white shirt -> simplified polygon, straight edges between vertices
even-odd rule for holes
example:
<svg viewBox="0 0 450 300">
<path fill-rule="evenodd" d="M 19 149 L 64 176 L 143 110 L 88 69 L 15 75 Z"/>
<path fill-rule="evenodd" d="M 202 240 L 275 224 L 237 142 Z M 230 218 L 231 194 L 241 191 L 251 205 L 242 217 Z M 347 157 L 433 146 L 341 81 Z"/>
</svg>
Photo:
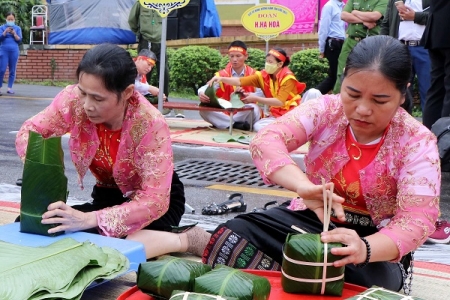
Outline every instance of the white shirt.
<svg viewBox="0 0 450 300">
<path fill-rule="evenodd" d="M 398 39 L 408 41 L 419 41 L 422 37 L 423 33 L 425 29 L 425 25 L 416 24 L 414 21 L 401 21 L 399 25 L 399 30 Z M 423 12 L 422 4 L 422 0 L 406 0 L 405 5 L 411 8 L 416 12 Z"/>
<path fill-rule="evenodd" d="M 135 80 L 135 90 L 136 90 L 143 95 L 145 95 L 149 94 L 149 90 L 150 86 L 148 83 L 145 83 L 141 82 L 141 80 L 144 75 L 139 75 L 139 73 L 137 77 Z"/>
</svg>

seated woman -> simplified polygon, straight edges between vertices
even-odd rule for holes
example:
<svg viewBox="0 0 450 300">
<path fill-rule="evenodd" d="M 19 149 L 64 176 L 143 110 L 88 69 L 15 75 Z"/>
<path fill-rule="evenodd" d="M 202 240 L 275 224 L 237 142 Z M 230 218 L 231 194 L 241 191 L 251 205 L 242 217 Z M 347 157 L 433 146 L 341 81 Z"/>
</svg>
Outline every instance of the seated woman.
<svg viewBox="0 0 450 300">
<path fill-rule="evenodd" d="M 86 52 L 77 69 L 78 83 L 67 87 L 57 95 L 50 105 L 38 114 L 25 121 L 17 135 L 16 148 L 21 159 L 25 159 L 29 130 L 40 133 L 45 138 L 63 135 L 70 132 L 69 146 L 72 160 L 79 175 L 79 184 L 83 187 L 83 179 L 89 169 L 97 181 L 92 193 L 93 202 L 71 207 L 60 201 L 49 205 L 48 210 L 42 217 L 42 224 L 60 224 L 49 230 L 49 233 L 64 231 L 82 231 L 93 229 L 103 235 L 134 240 L 144 243 L 148 258 L 160 254 L 162 250 L 153 242 L 162 231 L 169 231 L 178 224 L 184 212 L 184 187 L 174 170 L 170 133 L 164 118 L 142 95 L 135 90 L 135 79 L 138 74 L 135 63 L 127 51 L 115 45 L 101 44 Z"/>
<path fill-rule="evenodd" d="M 345 265 L 345 281 L 367 287 L 374 285 L 397 291 L 406 283 L 407 272 L 411 259 L 410 253 L 420 247 L 435 229 L 434 225 L 439 214 L 440 168 L 436 138 L 429 130 L 399 106 L 405 101 L 405 95 L 411 72 L 410 56 L 407 48 L 394 38 L 387 36 L 373 36 L 365 39 L 357 44 L 348 57 L 340 95 L 325 95 L 318 99 L 309 101 L 281 117 L 258 133 L 250 145 L 251 155 L 265 182 L 279 185 L 298 194 L 300 197 L 265 211 L 238 215 L 216 229 L 210 239 L 200 229 L 196 229 L 195 239 L 185 234 L 178 237 L 188 245 L 196 244 L 197 255 L 203 255 L 203 262 L 213 265 L 223 264 L 239 268 L 279 270 L 282 262 L 282 247 L 288 233 L 296 233 L 290 226 L 294 225 L 313 233 L 322 233 L 323 207 L 321 179 L 325 179 L 327 189 L 334 183 L 332 223 L 328 232 L 320 234 L 322 242 L 339 242 L 347 246 L 333 249 L 332 253 L 343 257 L 333 264 L 337 267 Z M 307 142 L 311 145 L 305 159 L 306 173 L 302 172 L 288 154 Z"/>
<path fill-rule="evenodd" d="M 300 95 L 306 87 L 306 85 L 298 81 L 288 67 L 290 60 L 283 49 L 277 48 L 273 48 L 266 56 L 266 60 L 265 69 L 261 71 L 256 71 L 255 74 L 239 78 L 235 77 L 228 77 L 216 76 L 211 79 L 208 84 L 218 83 L 222 82 L 229 85 L 246 87 L 251 86 L 259 88 L 263 91 L 264 97 L 258 96 L 257 94 L 245 92 L 242 101 L 247 104 L 256 103 L 267 105 L 269 109 L 268 115 L 255 123 L 253 129 L 257 131 L 274 121 L 277 117 L 281 116 L 287 112 L 300 104 L 301 97 Z"/>
</svg>

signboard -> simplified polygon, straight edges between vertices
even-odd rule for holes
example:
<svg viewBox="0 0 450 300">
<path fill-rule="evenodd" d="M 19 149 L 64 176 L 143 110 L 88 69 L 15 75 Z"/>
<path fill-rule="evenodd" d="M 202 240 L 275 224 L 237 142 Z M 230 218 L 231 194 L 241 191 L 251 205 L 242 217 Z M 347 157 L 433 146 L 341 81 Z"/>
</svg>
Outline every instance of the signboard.
<svg viewBox="0 0 450 300">
<path fill-rule="evenodd" d="M 250 8 L 244 12 L 241 18 L 241 22 L 244 28 L 259 37 L 267 41 L 277 36 L 291 27 L 295 19 L 293 12 L 288 8 L 284 6 L 275 4 L 262 4 Z"/>
<path fill-rule="evenodd" d="M 181 8 L 185 6 L 189 3 L 190 0 L 177 0 L 179 1 L 173 0 L 139 0 L 140 4 L 145 8 L 152 9 L 156 10 L 159 14 L 163 18 L 167 17 L 169 13 L 173 10 Z"/>
</svg>

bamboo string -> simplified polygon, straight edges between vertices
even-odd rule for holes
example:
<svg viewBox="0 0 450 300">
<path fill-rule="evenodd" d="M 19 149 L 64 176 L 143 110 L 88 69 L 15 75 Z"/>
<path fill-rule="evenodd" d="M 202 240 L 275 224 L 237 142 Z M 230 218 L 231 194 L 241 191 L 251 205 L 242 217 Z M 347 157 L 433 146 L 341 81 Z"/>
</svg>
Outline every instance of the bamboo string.
<svg viewBox="0 0 450 300">
<path fill-rule="evenodd" d="M 332 204 L 332 197 L 334 188 L 334 184 L 332 182 L 329 192 L 326 188 L 326 183 L 324 178 L 322 178 L 322 183 L 323 201 L 324 205 L 323 232 L 327 232 L 328 230 L 330 221 Z M 324 243 L 324 254 L 323 271 L 321 291 L 321 294 L 324 294 L 327 280 L 327 274 L 328 252 L 328 243 Z"/>
</svg>

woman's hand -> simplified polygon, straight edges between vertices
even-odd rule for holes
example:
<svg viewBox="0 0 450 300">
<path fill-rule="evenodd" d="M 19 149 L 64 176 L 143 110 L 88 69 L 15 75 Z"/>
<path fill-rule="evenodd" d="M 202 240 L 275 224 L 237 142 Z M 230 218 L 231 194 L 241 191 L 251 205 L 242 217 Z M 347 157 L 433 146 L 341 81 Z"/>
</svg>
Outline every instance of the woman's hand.
<svg viewBox="0 0 450 300">
<path fill-rule="evenodd" d="M 205 103 L 210 103 L 210 98 L 206 95 L 204 95 L 206 94 L 202 92 L 198 94 L 200 102 Z"/>
<path fill-rule="evenodd" d="M 85 213 L 74 209 L 62 201 L 57 202 L 53 203 L 48 206 L 48 211 L 42 215 L 42 224 L 57 224 L 59 225 L 48 230 L 49 235 L 60 231 L 73 232 L 87 229 L 97 227 L 97 220 L 95 212 L 91 212 Z"/>
<path fill-rule="evenodd" d="M 343 256 L 343 258 L 334 262 L 333 264 L 335 267 L 339 267 L 344 266 L 351 263 L 356 264 L 362 263 L 366 260 L 367 256 L 367 250 L 366 245 L 361 239 L 355 231 L 350 229 L 344 228 L 337 228 L 330 231 L 321 233 L 321 241 L 324 243 L 329 243 L 336 242 L 341 243 L 346 246 L 331 249 L 331 254 L 339 256 Z"/>
<path fill-rule="evenodd" d="M 220 83 L 222 79 L 222 77 L 218 76 L 214 76 L 212 79 L 207 82 L 208 87 L 209 86 L 211 86 L 215 83 Z"/>
<path fill-rule="evenodd" d="M 311 210 L 315 212 L 318 217 L 323 224 L 324 214 L 323 185 L 305 184 L 301 184 L 299 188 L 295 192 L 302 198 L 305 205 Z M 344 211 L 342 207 L 342 203 L 344 202 L 344 198 L 341 197 L 334 193 L 333 192 L 332 199 L 332 207 L 338 219 L 345 222 L 345 216 Z M 327 183 L 325 186 L 328 194 L 330 193 L 331 183 Z"/>
</svg>

